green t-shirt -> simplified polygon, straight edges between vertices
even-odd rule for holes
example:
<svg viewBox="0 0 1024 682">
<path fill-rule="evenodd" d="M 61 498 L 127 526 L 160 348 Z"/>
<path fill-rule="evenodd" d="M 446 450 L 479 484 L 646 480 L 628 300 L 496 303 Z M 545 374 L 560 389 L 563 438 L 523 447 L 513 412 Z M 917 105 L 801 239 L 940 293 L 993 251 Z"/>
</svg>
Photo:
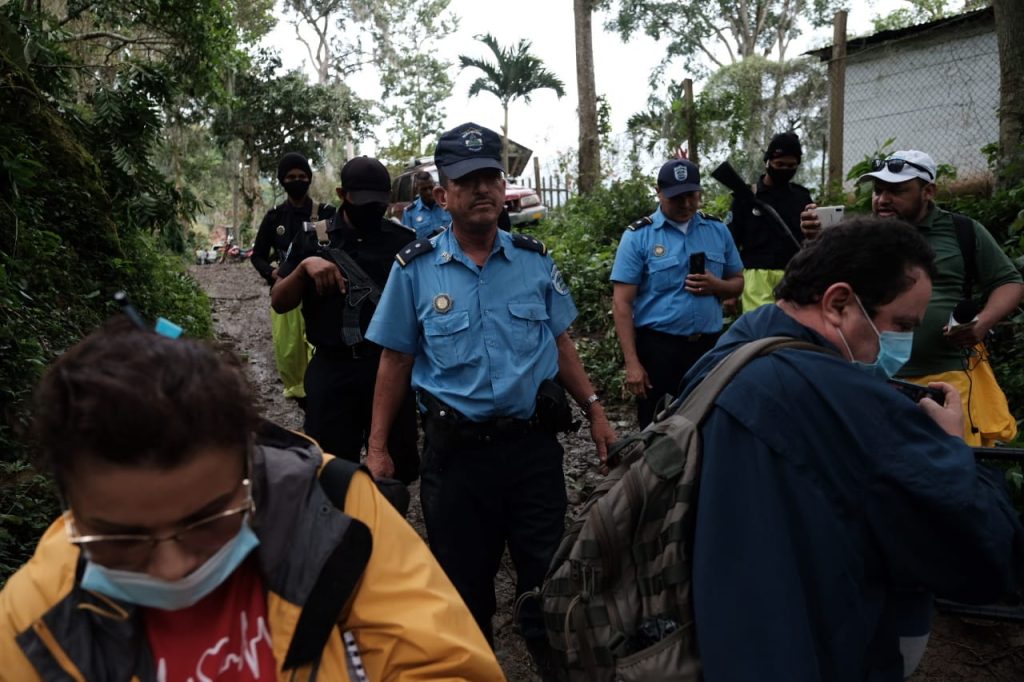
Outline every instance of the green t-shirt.
<svg viewBox="0 0 1024 682">
<path fill-rule="evenodd" d="M 935 251 L 937 276 L 933 283 L 933 293 L 921 325 L 915 332 L 911 359 L 900 371 L 901 376 L 912 377 L 962 369 L 961 351 L 944 337 L 942 329 L 946 325 L 955 306 L 962 298 L 964 264 L 951 214 L 933 205 L 925 220 L 917 226 Z M 1007 283 L 1022 282 L 1021 275 L 985 227 L 976 221 L 972 221 L 976 237 L 977 280 L 974 285 L 973 297 L 983 305 L 992 290 Z"/>
</svg>

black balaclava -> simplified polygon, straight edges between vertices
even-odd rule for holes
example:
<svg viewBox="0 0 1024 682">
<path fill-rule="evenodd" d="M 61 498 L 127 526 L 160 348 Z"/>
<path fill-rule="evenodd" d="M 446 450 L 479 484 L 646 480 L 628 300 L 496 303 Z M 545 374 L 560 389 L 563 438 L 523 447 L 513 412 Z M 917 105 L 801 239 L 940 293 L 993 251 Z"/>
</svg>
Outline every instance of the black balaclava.
<svg viewBox="0 0 1024 682">
<path fill-rule="evenodd" d="M 766 172 L 774 184 L 784 186 L 792 180 L 796 173 L 797 169 L 780 169 L 772 168 L 769 162 L 773 159 L 786 156 L 794 156 L 799 163 L 802 159 L 802 147 L 798 136 L 792 132 L 784 132 L 774 136 L 770 142 L 764 154 L 764 160 L 766 164 Z"/>
<path fill-rule="evenodd" d="M 358 230 L 365 232 L 378 228 L 387 210 L 387 204 L 372 202 L 359 205 L 347 201 L 342 204 L 342 208 L 349 223 Z"/>
<path fill-rule="evenodd" d="M 288 172 L 294 169 L 303 170 L 311 180 L 313 174 L 307 159 L 301 154 L 294 152 L 289 152 L 282 157 L 279 163 L 277 173 L 278 180 L 290 198 L 297 201 L 303 198 L 308 192 L 311 182 L 297 179 L 286 183 L 284 179 Z"/>
</svg>

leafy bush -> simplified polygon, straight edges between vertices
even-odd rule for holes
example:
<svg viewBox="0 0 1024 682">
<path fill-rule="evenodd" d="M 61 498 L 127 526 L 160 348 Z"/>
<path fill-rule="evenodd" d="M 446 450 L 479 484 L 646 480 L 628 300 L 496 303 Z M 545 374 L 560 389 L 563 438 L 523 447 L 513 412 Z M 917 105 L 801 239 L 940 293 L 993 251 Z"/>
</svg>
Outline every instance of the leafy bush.
<svg viewBox="0 0 1024 682">
<path fill-rule="evenodd" d="M 30 419 L 28 399 L 44 368 L 58 355 L 117 310 L 110 296 L 124 288 L 145 317 L 162 315 L 182 325 L 192 336 L 210 336 L 211 322 L 207 300 L 186 273 L 183 257 L 167 250 L 168 234 L 180 234 L 180 220 L 194 205 L 163 178 L 140 165 L 159 132 L 151 118 L 143 117 L 134 139 L 137 158 L 120 157 L 100 129 L 108 126 L 101 116 L 84 117 L 73 107 L 60 101 L 61 83 L 50 83 L 45 94 L 18 60 L 19 41 L 0 42 L 0 316 L 5 322 L 0 328 L 0 447 L 0 527 L 0 581 L 28 557 L 42 532 L 58 510 L 47 478 L 30 468 L 27 426 Z M 144 100 L 147 94 L 116 87 L 108 96 Z M 0 13 L 0 35 L 18 37 L 13 27 Z"/>
<path fill-rule="evenodd" d="M 651 179 L 635 177 L 596 189 L 591 195 L 575 197 L 556 211 L 534 231 L 548 246 L 556 263 L 570 287 L 580 314 L 574 326 L 580 354 L 592 380 L 603 395 L 617 395 L 622 384 L 623 362 L 616 336 L 611 311 L 612 286 L 609 277 L 621 234 L 629 223 L 652 213 L 656 206 Z"/>
</svg>

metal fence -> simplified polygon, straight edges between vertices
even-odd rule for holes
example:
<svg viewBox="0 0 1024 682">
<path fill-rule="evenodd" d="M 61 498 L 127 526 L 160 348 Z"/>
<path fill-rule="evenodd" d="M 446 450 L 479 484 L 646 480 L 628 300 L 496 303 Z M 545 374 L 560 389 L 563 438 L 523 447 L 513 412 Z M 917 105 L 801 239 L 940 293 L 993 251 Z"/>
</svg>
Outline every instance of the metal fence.
<svg viewBox="0 0 1024 682">
<path fill-rule="evenodd" d="M 844 71 L 845 88 L 832 94 L 842 100 L 831 102 L 830 126 L 836 126 L 838 108 L 842 110 L 842 167 L 844 173 L 857 162 L 878 152 L 889 139 L 893 140 L 888 150 L 917 149 L 928 153 L 939 163 L 956 167 L 958 183 L 987 183 L 991 179 L 983 147 L 998 140 L 999 60 L 992 9 L 988 8 L 914 27 L 884 32 L 847 42 L 845 59 L 834 60 Z"/>
</svg>

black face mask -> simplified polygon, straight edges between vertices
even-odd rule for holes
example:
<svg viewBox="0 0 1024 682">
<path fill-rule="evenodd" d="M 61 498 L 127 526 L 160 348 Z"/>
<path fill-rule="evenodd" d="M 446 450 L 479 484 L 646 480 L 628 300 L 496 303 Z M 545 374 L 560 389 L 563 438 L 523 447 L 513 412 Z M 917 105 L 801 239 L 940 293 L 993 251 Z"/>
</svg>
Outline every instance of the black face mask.
<svg viewBox="0 0 1024 682">
<path fill-rule="evenodd" d="M 774 184 L 782 186 L 788 184 L 796 175 L 797 169 L 785 169 L 775 168 L 769 165 L 766 169 L 768 175 Z"/>
<path fill-rule="evenodd" d="M 387 205 L 382 203 L 371 203 L 360 205 L 345 202 L 342 207 L 349 223 L 356 228 L 362 230 L 374 229 L 378 227 L 385 214 L 387 209 Z"/>
<path fill-rule="evenodd" d="M 306 196 L 310 186 L 310 181 L 298 180 L 295 180 L 282 183 L 284 189 L 290 198 L 297 201 Z"/>
</svg>

